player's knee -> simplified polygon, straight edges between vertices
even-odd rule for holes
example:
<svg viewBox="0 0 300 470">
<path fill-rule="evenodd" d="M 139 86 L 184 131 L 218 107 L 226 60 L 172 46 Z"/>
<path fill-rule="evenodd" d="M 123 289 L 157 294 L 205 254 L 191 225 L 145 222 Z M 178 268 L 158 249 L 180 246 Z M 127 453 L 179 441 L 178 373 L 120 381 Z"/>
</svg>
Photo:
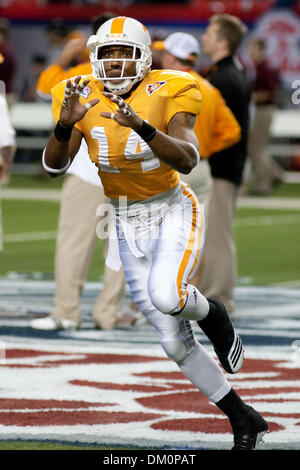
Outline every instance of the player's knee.
<svg viewBox="0 0 300 470">
<path fill-rule="evenodd" d="M 178 340 L 172 339 L 168 340 L 161 340 L 161 345 L 168 357 L 176 363 L 181 363 L 185 358 L 188 354 L 188 350 L 184 342 Z"/>
<path fill-rule="evenodd" d="M 149 311 L 153 310 L 153 306 L 148 296 L 144 295 L 135 295 L 137 296 L 133 296 L 133 299 L 138 308 L 140 312 L 145 313 L 149 312 Z"/>
<path fill-rule="evenodd" d="M 153 289 L 149 289 L 149 295 L 152 303 L 155 308 L 161 312 L 165 314 L 172 314 L 172 313 L 180 310 L 180 305 L 176 291 L 176 290 L 169 286 L 164 286 L 162 285 Z"/>
</svg>

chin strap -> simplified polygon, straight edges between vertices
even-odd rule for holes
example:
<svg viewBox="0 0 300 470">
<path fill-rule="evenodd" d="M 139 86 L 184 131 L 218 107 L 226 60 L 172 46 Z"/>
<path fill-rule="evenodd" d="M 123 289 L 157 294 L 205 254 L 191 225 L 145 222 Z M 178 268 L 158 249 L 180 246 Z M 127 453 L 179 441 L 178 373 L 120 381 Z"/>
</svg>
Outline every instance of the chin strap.
<svg viewBox="0 0 300 470">
<path fill-rule="evenodd" d="M 113 84 L 107 80 L 105 82 L 105 87 L 112 92 L 118 95 L 120 94 L 124 94 L 130 91 L 135 82 L 132 80 L 126 79 L 120 84 Z"/>
</svg>

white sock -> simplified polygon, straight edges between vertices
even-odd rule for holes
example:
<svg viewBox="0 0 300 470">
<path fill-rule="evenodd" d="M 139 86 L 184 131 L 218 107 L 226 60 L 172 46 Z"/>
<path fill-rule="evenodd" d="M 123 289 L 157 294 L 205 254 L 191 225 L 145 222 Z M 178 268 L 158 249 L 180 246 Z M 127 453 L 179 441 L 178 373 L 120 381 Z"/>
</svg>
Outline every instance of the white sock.
<svg viewBox="0 0 300 470">
<path fill-rule="evenodd" d="M 231 387 L 228 382 L 225 375 L 214 359 L 202 345 L 197 342 L 192 351 L 182 362 L 178 364 L 182 372 L 196 387 L 200 391 L 212 401 L 215 403 L 220 400 L 230 391 Z"/>
<path fill-rule="evenodd" d="M 197 288 L 190 284 L 187 287 L 188 296 L 186 304 L 182 311 L 176 315 L 179 317 L 189 320 L 200 321 L 204 319 L 207 315 L 209 311 L 209 304 L 206 298 L 201 294 Z"/>
</svg>

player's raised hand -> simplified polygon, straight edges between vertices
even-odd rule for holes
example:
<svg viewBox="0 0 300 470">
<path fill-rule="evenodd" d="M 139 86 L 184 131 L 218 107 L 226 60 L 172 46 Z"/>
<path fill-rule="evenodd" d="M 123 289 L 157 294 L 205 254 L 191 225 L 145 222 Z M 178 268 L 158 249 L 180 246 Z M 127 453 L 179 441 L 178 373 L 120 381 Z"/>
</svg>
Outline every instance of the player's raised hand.
<svg viewBox="0 0 300 470">
<path fill-rule="evenodd" d="M 117 104 L 118 108 L 115 113 L 101 112 L 101 116 L 109 119 L 113 119 L 121 125 L 125 127 L 129 127 L 135 130 L 139 129 L 142 125 L 143 121 L 127 103 L 119 96 L 112 93 L 106 92 L 102 92 L 104 96 L 108 97 L 111 101 Z"/>
<path fill-rule="evenodd" d="M 79 121 L 84 117 L 88 110 L 97 104 L 100 100 L 96 98 L 84 104 L 79 101 L 79 97 L 83 90 L 90 80 L 86 80 L 81 83 L 80 84 L 81 76 L 78 76 L 74 81 L 68 80 L 65 89 L 65 93 L 63 102 L 60 114 L 59 120 L 62 126 L 67 127 L 72 127 L 75 123 Z"/>
</svg>

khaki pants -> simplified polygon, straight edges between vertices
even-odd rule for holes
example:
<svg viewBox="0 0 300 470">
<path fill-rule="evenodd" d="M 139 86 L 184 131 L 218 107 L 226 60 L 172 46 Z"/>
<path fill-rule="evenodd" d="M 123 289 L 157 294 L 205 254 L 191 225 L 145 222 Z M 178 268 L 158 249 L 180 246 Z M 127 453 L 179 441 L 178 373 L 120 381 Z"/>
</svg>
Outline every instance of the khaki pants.
<svg viewBox="0 0 300 470">
<path fill-rule="evenodd" d="M 273 184 L 277 180 L 282 178 L 283 170 L 272 158 L 269 153 L 268 148 L 270 133 L 270 129 L 275 109 L 273 105 L 268 105 L 264 106 L 259 106 L 255 108 L 253 120 L 248 143 L 248 158 L 251 163 L 252 173 L 252 191 L 263 194 L 267 194 L 271 192 Z"/>
<path fill-rule="evenodd" d="M 102 189 L 86 182 L 74 175 L 68 175 L 63 187 L 57 239 L 55 263 L 56 292 L 55 296 L 53 317 L 58 318 L 66 318 L 80 323 L 81 317 L 79 307 L 81 291 L 86 280 L 97 240 L 96 231 L 96 226 L 100 219 L 96 214 L 98 205 L 107 201 Z M 92 314 L 97 325 L 104 329 L 113 329 L 117 319 L 118 308 L 124 292 L 125 283 L 123 269 L 117 272 L 105 267 L 105 285 L 97 300 Z"/>
<path fill-rule="evenodd" d="M 214 178 L 213 185 L 207 213 L 206 223 L 206 234 L 202 260 L 199 267 L 199 275 L 197 279 L 197 286 L 201 293 L 207 297 L 215 297 L 224 303 L 229 312 L 233 312 L 234 308 L 233 296 L 236 279 L 236 253 L 232 227 L 239 189 L 236 185 L 226 180 Z"/>
</svg>

